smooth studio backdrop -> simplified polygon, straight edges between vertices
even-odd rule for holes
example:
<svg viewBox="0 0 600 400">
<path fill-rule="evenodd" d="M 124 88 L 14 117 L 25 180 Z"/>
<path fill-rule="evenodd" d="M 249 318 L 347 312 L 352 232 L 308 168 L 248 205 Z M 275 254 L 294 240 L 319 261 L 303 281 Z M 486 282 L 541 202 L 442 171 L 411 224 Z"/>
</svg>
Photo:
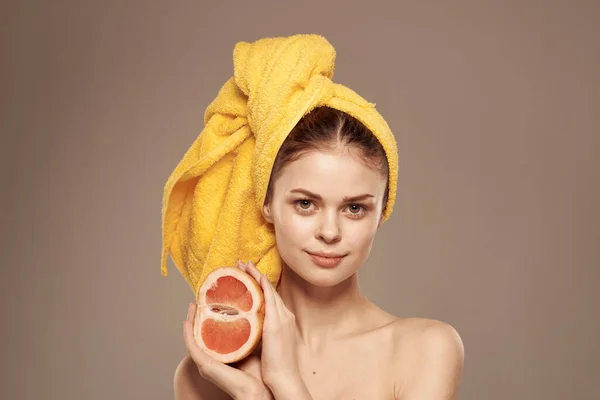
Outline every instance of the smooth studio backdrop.
<svg viewBox="0 0 600 400">
<path fill-rule="evenodd" d="M 185 353 L 181 325 L 193 294 L 170 261 L 170 277 L 160 276 L 160 211 L 163 185 L 176 164 L 203 127 L 203 111 L 232 73 L 232 50 L 236 42 L 297 33 L 322 33 L 338 50 L 334 80 L 350 87 L 376 105 L 397 135 L 400 159 L 398 202 L 391 219 L 380 231 L 370 259 L 359 275 L 366 294 L 385 309 L 398 315 L 437 318 L 454 325 L 464 340 L 466 355 L 460 400 L 532 400 L 597 399 L 600 370 L 600 82 L 600 3 L 591 1 L 256 1 L 213 2 L 121 1 L 75 2 L 14 1 L 3 4 L 0 16 L 1 46 L 1 112 L 2 234 L 0 398 L 15 400 L 171 399 L 174 368 Z"/>
</svg>

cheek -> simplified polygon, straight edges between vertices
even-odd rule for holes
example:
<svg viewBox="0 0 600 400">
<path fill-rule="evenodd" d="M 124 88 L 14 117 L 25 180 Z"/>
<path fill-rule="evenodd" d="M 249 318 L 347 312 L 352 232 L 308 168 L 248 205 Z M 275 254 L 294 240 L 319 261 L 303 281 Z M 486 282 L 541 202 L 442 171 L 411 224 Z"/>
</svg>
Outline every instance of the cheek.
<svg viewBox="0 0 600 400">
<path fill-rule="evenodd" d="M 315 219 L 311 218 L 307 218 L 296 213 L 288 207 L 279 207 L 274 216 L 274 225 L 278 244 L 283 247 L 291 245 L 302 247 L 312 236 L 316 228 L 315 225 Z"/>
<path fill-rule="evenodd" d="M 349 248 L 354 249 L 359 252 L 367 251 L 371 248 L 377 229 L 376 222 L 365 220 L 364 223 L 358 224 L 354 223 L 346 229 L 343 237 L 345 240 L 346 244 Z"/>
</svg>

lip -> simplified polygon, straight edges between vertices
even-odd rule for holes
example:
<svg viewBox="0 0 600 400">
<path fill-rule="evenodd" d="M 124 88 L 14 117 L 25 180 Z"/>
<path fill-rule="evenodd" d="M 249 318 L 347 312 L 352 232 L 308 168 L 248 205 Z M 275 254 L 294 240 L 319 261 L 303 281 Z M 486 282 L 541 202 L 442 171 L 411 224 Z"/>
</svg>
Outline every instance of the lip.
<svg viewBox="0 0 600 400">
<path fill-rule="evenodd" d="M 316 264 L 322 267 L 327 268 L 332 268 L 339 264 L 345 255 L 332 254 L 324 253 L 311 253 L 307 252 L 307 253 L 313 261 Z"/>
</svg>

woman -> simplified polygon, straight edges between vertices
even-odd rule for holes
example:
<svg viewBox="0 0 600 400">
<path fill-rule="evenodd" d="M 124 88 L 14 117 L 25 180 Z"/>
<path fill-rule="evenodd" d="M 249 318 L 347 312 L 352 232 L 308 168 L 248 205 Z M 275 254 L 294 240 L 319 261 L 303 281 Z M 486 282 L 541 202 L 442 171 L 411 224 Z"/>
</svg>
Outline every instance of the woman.
<svg viewBox="0 0 600 400">
<path fill-rule="evenodd" d="M 195 305 L 190 305 L 184 328 L 184 336 L 189 355 L 182 360 L 175 373 L 175 399 L 180 400 L 205 399 L 372 399 L 440 400 L 455 399 L 463 362 L 463 347 L 460 337 L 452 326 L 436 320 L 394 317 L 367 299 L 360 289 L 357 272 L 369 255 L 375 235 L 381 224 L 388 191 L 388 167 L 384 150 L 373 134 L 358 120 L 343 112 L 329 107 L 318 107 L 301 119 L 282 145 L 275 160 L 262 212 L 266 221 L 273 225 L 278 250 L 284 263 L 278 293 L 251 263 L 242 267 L 260 283 L 266 298 L 266 312 L 262 346 L 253 356 L 233 366 L 218 363 L 206 355 L 195 345 L 191 329 Z"/>
</svg>

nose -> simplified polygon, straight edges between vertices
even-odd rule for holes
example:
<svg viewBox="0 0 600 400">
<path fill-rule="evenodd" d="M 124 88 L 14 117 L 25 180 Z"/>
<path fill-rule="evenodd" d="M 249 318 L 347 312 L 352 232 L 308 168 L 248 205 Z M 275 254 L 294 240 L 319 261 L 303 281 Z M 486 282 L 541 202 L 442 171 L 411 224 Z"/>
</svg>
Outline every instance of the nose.
<svg viewBox="0 0 600 400">
<path fill-rule="evenodd" d="M 330 215 L 324 215 L 320 224 L 319 228 L 317 232 L 317 238 L 326 242 L 327 243 L 333 243 L 338 242 L 341 238 L 341 233 L 338 221 L 337 216 L 329 214 Z"/>
</svg>

